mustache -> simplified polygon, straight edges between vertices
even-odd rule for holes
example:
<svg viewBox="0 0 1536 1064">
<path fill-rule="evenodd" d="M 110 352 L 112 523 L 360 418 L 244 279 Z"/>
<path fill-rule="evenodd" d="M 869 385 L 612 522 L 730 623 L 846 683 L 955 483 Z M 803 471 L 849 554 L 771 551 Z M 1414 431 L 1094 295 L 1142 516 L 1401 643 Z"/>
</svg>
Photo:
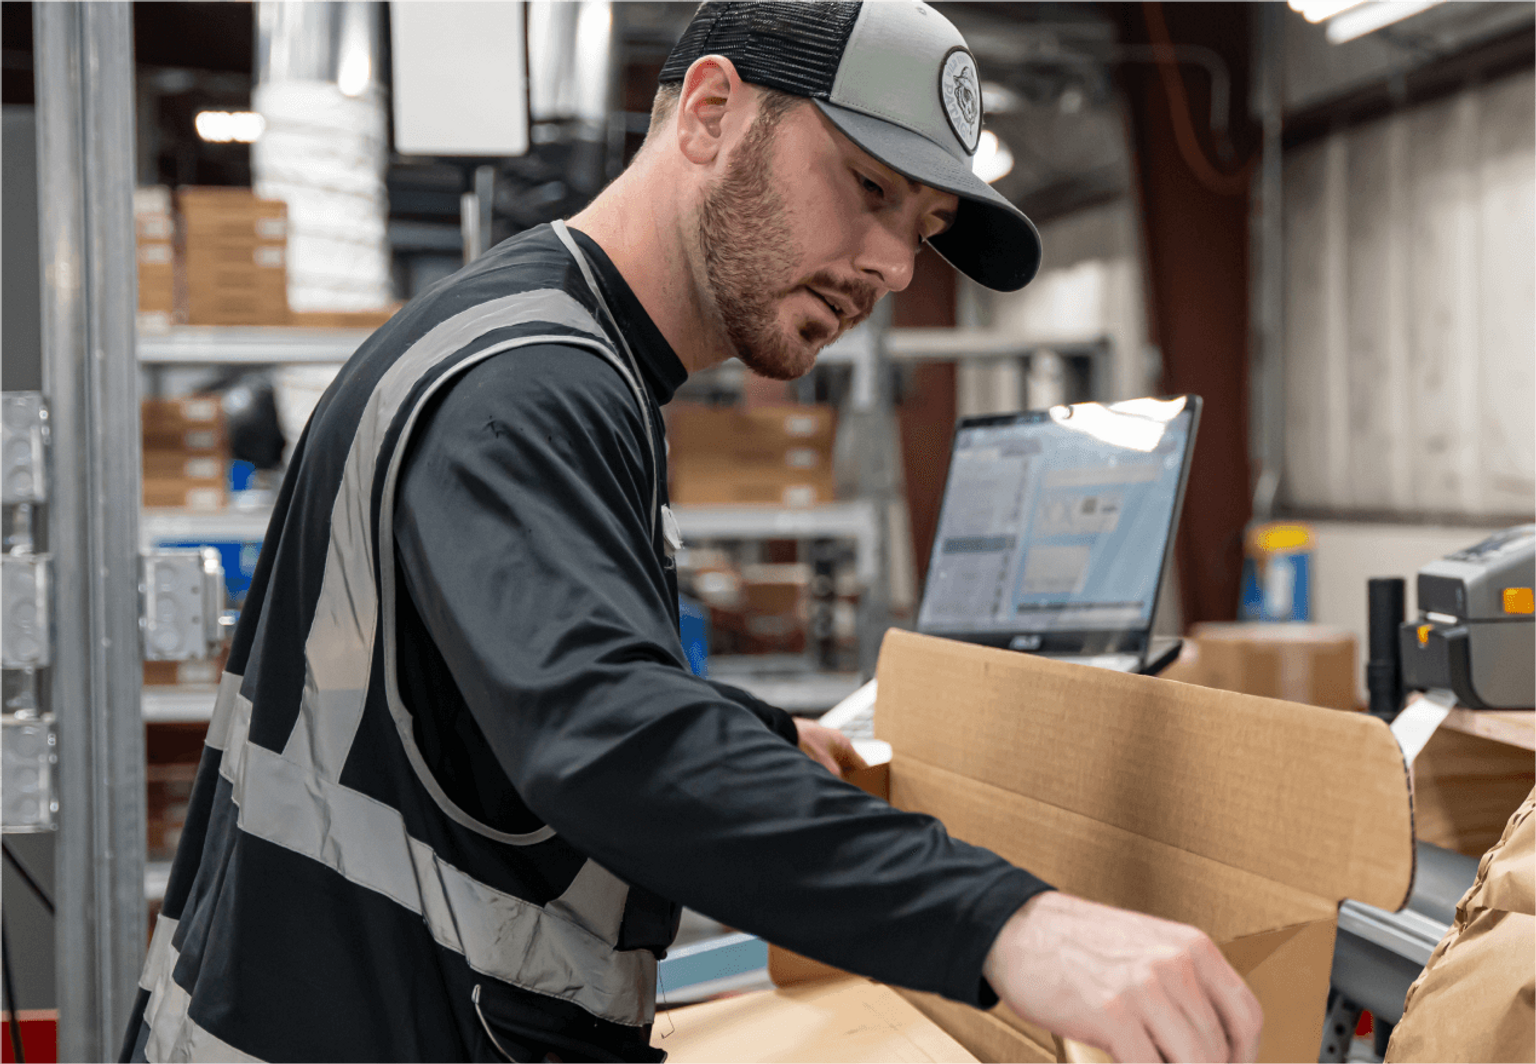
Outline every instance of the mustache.
<svg viewBox="0 0 1536 1064">
<path fill-rule="evenodd" d="M 805 283 L 810 286 L 834 292 L 844 298 L 855 312 L 847 319 L 845 328 L 851 328 L 861 323 L 868 318 L 881 294 L 876 286 L 863 281 L 843 279 L 826 272 L 821 272 L 814 275 Z"/>
</svg>

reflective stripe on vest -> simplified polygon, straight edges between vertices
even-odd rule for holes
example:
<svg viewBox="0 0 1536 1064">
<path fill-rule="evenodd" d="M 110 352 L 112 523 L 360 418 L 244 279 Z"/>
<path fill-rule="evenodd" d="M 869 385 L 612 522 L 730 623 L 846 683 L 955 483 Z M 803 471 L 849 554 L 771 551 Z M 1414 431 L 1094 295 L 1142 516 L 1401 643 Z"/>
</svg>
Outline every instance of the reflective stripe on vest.
<svg viewBox="0 0 1536 1064">
<path fill-rule="evenodd" d="M 209 733 L 209 745 L 224 740 L 219 774 L 231 783 L 240 830 L 323 864 L 354 884 L 377 892 L 423 918 L 435 942 L 463 956 L 472 970 L 526 990 L 569 1000 L 598 1018 L 629 1026 L 642 1026 L 653 1019 L 657 959 L 649 950 L 615 950 L 628 885 L 589 859 L 562 895 L 543 907 L 488 886 L 439 858 L 425 843 L 410 836 L 398 810 L 342 785 L 313 778 L 305 768 L 247 740 L 253 704 L 239 692 L 240 677 L 225 674 Z M 174 966 L 173 923 L 163 937 L 158 925 L 142 984 L 153 992 L 162 986 L 164 1006 L 146 1020 L 160 1044 L 172 1045 L 188 1022 L 170 974 Z"/>
<path fill-rule="evenodd" d="M 370 394 L 350 446 L 331 513 L 321 589 L 305 644 L 305 679 L 297 719 L 281 754 L 247 741 L 253 708 L 234 673 L 223 676 L 206 744 L 221 751 L 219 774 L 230 782 L 240 830 L 320 863 L 358 886 L 377 892 L 421 917 L 436 943 L 463 956 L 472 970 L 522 989 L 568 1001 L 604 1021 L 642 1027 L 653 1018 L 657 960 L 650 951 L 616 949 L 629 885 L 588 859 L 563 894 L 543 907 L 491 887 L 441 859 L 429 845 L 411 836 L 398 809 L 339 783 L 368 698 L 374 637 L 383 616 L 387 655 L 394 651 L 393 494 L 402 456 L 422 405 L 439 388 L 475 363 L 516 347 L 545 343 L 588 348 L 615 367 L 650 421 L 638 368 L 624 363 L 589 312 L 564 290 L 548 289 L 516 294 L 478 305 L 431 329 L 390 366 Z M 189 1016 L 190 996 L 174 981 L 176 920 L 158 924 L 144 976 L 152 998 L 145 1014 L 150 1059 L 252 1059 L 198 1026 Z M 521 847 L 553 837 L 552 827 L 525 834 L 502 833 L 469 816 L 446 796 L 420 754 L 391 666 L 386 668 L 385 698 L 416 776 L 447 817 L 493 841 Z M 561 332 L 506 340 L 461 360 L 428 386 L 409 411 L 391 454 L 382 451 L 390 427 L 422 378 L 492 329 L 520 323 L 549 323 Z M 387 470 L 378 547 L 384 586 L 376 586 L 370 504 L 376 473 Z"/>
</svg>

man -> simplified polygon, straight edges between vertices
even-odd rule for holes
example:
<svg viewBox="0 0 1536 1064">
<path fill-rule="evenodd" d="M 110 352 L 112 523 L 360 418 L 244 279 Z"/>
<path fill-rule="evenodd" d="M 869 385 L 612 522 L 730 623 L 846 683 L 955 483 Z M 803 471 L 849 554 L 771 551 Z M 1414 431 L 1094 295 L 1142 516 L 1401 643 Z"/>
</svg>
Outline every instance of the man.
<svg viewBox="0 0 1536 1064">
<path fill-rule="evenodd" d="M 841 737 L 688 672 L 680 643 L 660 408 L 689 373 L 736 355 L 758 373 L 787 380 L 809 370 L 818 350 L 907 284 L 924 241 L 982 283 L 1017 289 L 1039 265 L 1034 227 L 968 170 L 981 125 L 974 63 L 957 32 L 930 7 L 893 3 L 704 5 L 664 69 L 651 136 L 633 166 L 570 223 L 524 233 L 411 303 L 354 355 L 320 404 L 294 454 L 237 634 L 124 1055 L 145 1059 L 660 1059 L 648 1044 L 658 957 L 672 940 L 681 904 L 847 969 L 982 1006 L 1000 998 L 1026 1018 L 1129 1059 L 1251 1059 L 1260 1023 L 1256 1002 L 1199 931 L 1067 897 L 988 852 L 951 839 L 935 819 L 892 809 L 836 778 L 858 759 Z"/>
</svg>

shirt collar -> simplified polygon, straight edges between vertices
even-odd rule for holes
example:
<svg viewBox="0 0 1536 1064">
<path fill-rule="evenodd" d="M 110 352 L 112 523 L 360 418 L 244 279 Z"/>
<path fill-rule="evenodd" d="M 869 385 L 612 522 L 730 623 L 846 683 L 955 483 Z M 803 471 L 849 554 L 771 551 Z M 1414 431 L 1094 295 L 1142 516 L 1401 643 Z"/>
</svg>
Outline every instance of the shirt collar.
<svg viewBox="0 0 1536 1064">
<path fill-rule="evenodd" d="M 577 229 L 570 228 L 570 232 L 580 248 L 589 258 L 605 299 L 634 354 L 649 389 L 660 406 L 668 403 L 688 375 L 685 367 L 621 274 L 597 242 Z"/>
</svg>

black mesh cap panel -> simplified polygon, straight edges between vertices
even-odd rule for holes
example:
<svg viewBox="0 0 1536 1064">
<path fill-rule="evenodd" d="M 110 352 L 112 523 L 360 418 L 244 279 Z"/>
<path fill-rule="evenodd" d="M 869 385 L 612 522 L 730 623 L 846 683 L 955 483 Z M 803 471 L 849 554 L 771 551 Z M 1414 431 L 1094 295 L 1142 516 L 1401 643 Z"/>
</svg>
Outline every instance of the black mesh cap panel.
<svg viewBox="0 0 1536 1064">
<path fill-rule="evenodd" d="M 850 34 L 862 6 L 860 2 L 782 2 L 759 0 L 755 2 L 704 2 L 664 64 L 659 79 L 660 84 L 681 83 L 690 65 L 702 55 L 717 54 L 731 60 L 743 81 L 799 96 L 828 99 Z"/>
</svg>

